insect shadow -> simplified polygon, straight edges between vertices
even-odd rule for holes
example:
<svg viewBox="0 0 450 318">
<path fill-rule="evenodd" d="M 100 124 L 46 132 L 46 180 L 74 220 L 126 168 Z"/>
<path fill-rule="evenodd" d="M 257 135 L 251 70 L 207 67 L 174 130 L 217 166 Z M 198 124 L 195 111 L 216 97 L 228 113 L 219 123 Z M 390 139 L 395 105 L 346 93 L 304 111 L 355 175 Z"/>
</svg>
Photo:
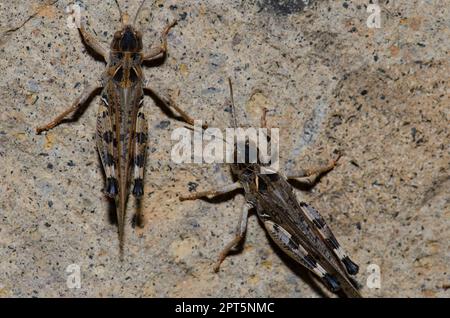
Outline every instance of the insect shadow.
<svg viewBox="0 0 450 318">
<path fill-rule="evenodd" d="M 101 90 L 101 88 L 98 88 L 98 89 L 92 92 L 92 93 L 86 101 L 86 102 L 82 104 L 80 108 L 75 111 L 70 117 L 66 118 L 61 121 L 61 124 L 68 123 L 76 122 L 84 113 L 88 107 L 92 102 L 94 98 L 98 95 Z"/>
</svg>

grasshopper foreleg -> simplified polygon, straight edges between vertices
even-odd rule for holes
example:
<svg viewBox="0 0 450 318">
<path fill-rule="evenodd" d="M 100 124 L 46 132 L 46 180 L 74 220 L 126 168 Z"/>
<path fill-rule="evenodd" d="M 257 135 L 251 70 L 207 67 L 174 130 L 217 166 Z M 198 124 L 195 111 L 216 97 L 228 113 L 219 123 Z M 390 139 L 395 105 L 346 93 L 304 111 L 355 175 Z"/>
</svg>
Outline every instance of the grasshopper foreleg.
<svg viewBox="0 0 450 318">
<path fill-rule="evenodd" d="M 93 50 L 94 52 L 98 54 L 108 63 L 109 58 L 108 57 L 108 52 L 98 40 L 90 33 L 86 30 L 84 25 L 82 24 L 79 29 L 78 29 L 83 39 L 87 46 Z"/>
</svg>

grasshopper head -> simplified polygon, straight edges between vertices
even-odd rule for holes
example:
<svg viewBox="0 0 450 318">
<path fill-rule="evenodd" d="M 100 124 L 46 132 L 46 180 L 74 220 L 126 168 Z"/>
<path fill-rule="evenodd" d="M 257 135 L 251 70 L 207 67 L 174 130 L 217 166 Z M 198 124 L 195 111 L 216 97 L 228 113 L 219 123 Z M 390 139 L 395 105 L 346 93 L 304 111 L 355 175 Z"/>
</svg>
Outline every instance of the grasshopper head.
<svg viewBox="0 0 450 318">
<path fill-rule="evenodd" d="M 241 141 L 236 143 L 234 153 L 234 163 L 231 167 L 234 174 L 238 175 L 247 174 L 251 174 L 260 163 L 258 156 L 259 151 L 257 145 L 253 142 L 249 140 L 244 140 L 246 141 Z"/>
<path fill-rule="evenodd" d="M 122 29 L 114 33 L 114 38 L 111 45 L 111 49 L 114 51 L 131 52 L 139 52 L 143 49 L 142 37 L 142 33 L 134 28 L 138 15 L 142 8 L 146 0 L 143 0 L 139 7 L 135 17 L 131 25 L 130 21 L 130 17 L 127 13 L 122 10 L 117 0 L 116 1 L 117 7 L 118 7 L 121 19 L 121 23 Z"/>
<path fill-rule="evenodd" d="M 133 26 L 129 25 L 125 25 L 122 29 L 118 31 L 114 34 L 114 38 L 111 45 L 111 49 L 114 51 L 135 52 L 140 52 L 143 47 L 142 39 L 142 35 L 140 31 L 136 30 Z"/>
</svg>

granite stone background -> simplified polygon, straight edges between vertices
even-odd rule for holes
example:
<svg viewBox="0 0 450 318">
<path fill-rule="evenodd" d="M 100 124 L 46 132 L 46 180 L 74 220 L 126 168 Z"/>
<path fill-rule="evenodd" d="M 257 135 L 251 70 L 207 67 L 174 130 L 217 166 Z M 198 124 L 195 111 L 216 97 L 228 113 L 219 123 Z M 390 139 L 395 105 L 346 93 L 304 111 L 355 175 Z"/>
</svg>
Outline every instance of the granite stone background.
<svg viewBox="0 0 450 318">
<path fill-rule="evenodd" d="M 170 33 L 167 61 L 145 69 L 145 76 L 158 93 L 179 89 L 178 104 L 193 115 L 208 122 L 211 127 L 227 128 L 230 118 L 225 102 L 228 97 L 227 77 L 232 77 L 241 125 L 258 125 L 263 106 L 268 108 L 268 126 L 280 128 L 282 169 L 289 172 L 327 162 L 336 149 L 344 154 L 338 167 L 328 174 L 311 191 L 299 192 L 321 212 L 338 238 L 361 268 L 357 278 L 365 297 L 449 297 L 450 259 L 449 91 L 450 1 L 414 0 L 379 1 L 381 12 L 381 29 L 366 26 L 368 1 L 232 0 L 148 1 L 138 20 L 146 47 L 157 42 L 165 23 L 177 17 L 179 24 Z M 144 228 L 133 227 L 134 199 L 129 202 L 125 261 L 119 262 L 117 229 L 108 212 L 109 201 L 103 195 L 104 180 L 94 141 L 98 96 L 93 99 L 78 120 L 61 125 L 44 135 L 36 135 L 34 129 L 68 107 L 87 85 L 100 77 L 105 65 L 87 52 L 76 29 L 68 27 L 66 9 L 71 1 L 0 0 L 0 296 L 163 297 L 169 296 L 280 297 L 317 297 L 332 296 L 300 267 L 291 262 L 271 243 L 255 215 L 251 215 L 243 251 L 227 257 L 219 274 L 214 274 L 211 267 L 223 246 L 233 237 L 244 198 L 239 193 L 223 200 L 179 202 L 179 194 L 231 182 L 230 170 L 226 165 L 178 165 L 170 160 L 172 130 L 186 124 L 167 114 L 148 97 L 144 101 L 150 132 L 144 200 L 141 207 L 146 219 Z M 119 24 L 115 1 L 78 0 L 89 28 L 107 46 Z M 368 288 L 369 264 L 377 264 L 381 271 L 381 289 Z M 81 289 L 67 287 L 71 263 L 80 266 Z M 119 1 L 133 15 L 139 5 L 138 1 Z"/>
</svg>

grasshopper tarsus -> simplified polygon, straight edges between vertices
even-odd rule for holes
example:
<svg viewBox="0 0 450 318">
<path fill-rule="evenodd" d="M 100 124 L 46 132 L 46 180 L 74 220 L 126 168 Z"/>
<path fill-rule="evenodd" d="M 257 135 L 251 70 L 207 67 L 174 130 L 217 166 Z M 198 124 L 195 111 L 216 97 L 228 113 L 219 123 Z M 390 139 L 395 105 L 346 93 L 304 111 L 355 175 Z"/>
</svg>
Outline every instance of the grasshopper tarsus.
<svg viewBox="0 0 450 318">
<path fill-rule="evenodd" d="M 169 33 L 172 28 L 178 24 L 178 20 L 176 19 L 175 19 L 170 22 L 169 23 L 164 29 L 162 33 L 163 45 L 163 49 L 165 53 L 167 50 L 167 38 Z"/>
<path fill-rule="evenodd" d="M 333 168 L 338 166 L 339 165 L 339 161 L 342 157 L 343 156 L 342 152 L 338 150 L 337 153 L 336 158 L 332 159 Z"/>
<path fill-rule="evenodd" d="M 58 124 L 54 123 L 56 124 L 52 123 L 50 123 L 50 124 L 43 126 L 37 127 L 35 130 L 36 134 L 39 135 L 44 132 L 51 130 L 53 128 Z"/>
<path fill-rule="evenodd" d="M 188 196 L 181 196 L 180 195 L 179 200 L 182 201 L 194 200 L 192 197 Z"/>
<path fill-rule="evenodd" d="M 176 19 L 173 20 L 167 25 L 163 32 L 163 39 L 164 37 L 164 36 L 168 35 L 168 34 L 173 27 L 178 24 L 178 20 Z"/>
<path fill-rule="evenodd" d="M 231 241 L 226 245 L 220 253 L 218 258 L 215 264 L 214 265 L 213 269 L 216 273 L 220 271 L 220 267 L 223 262 L 227 257 L 230 252 L 231 251 L 237 246 L 238 246 L 244 237 L 244 234 L 240 235 L 238 235 Z"/>
</svg>

